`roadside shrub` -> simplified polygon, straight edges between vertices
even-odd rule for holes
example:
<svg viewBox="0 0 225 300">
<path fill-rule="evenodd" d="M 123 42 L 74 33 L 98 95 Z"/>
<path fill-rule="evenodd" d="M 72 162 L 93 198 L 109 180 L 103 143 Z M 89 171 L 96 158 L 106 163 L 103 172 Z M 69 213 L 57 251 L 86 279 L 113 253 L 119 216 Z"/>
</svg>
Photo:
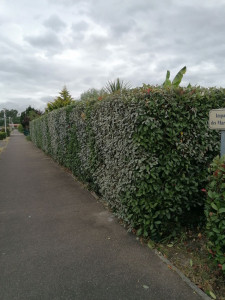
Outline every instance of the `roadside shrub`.
<svg viewBox="0 0 225 300">
<path fill-rule="evenodd" d="M 207 189 L 207 199 L 206 203 L 205 212 L 207 220 L 206 227 L 209 241 L 208 245 L 211 256 L 222 270 L 225 275 L 225 155 L 221 158 L 217 157 L 213 161 L 209 169 L 210 173 L 209 182 Z"/>
<path fill-rule="evenodd" d="M 109 205 L 118 217 L 122 219 L 131 228 L 135 228 L 137 233 L 158 241 L 169 236 L 175 236 L 183 226 L 193 226 L 203 221 L 204 215 L 205 198 L 201 190 L 207 183 L 207 170 L 212 160 L 219 152 L 220 139 L 219 132 L 210 130 L 208 126 L 208 114 L 211 109 L 222 107 L 224 103 L 225 93 L 223 89 L 185 88 L 163 88 L 144 85 L 143 87 L 106 96 L 97 100 L 83 101 L 78 101 L 72 105 L 54 111 L 36 120 L 32 121 L 30 125 L 32 141 L 58 162 L 70 169 L 81 180 L 88 183 Z"/>
<path fill-rule="evenodd" d="M 0 140 L 2 140 L 6 138 L 6 133 L 4 132 L 0 132 Z"/>
<path fill-rule="evenodd" d="M 8 137 L 9 137 L 11 132 L 10 131 L 10 130 L 7 126 L 6 131 Z M 5 128 L 3 127 L 1 131 L 5 133 Z"/>
<path fill-rule="evenodd" d="M 17 128 L 20 133 L 23 133 L 24 129 L 22 125 L 23 124 L 19 124 Z"/>
</svg>

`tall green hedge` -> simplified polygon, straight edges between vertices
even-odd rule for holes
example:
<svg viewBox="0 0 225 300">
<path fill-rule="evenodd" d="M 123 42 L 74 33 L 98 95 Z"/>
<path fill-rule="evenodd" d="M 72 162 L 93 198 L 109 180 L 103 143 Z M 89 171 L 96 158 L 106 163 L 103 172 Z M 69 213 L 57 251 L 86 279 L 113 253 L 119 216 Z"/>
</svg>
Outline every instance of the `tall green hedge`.
<svg viewBox="0 0 225 300">
<path fill-rule="evenodd" d="M 214 260 L 222 270 L 225 275 L 225 156 L 221 157 L 223 158 L 216 157 L 210 166 L 210 170 L 209 183 L 206 190 L 207 194 L 206 207 L 205 212 L 207 220 L 206 227 L 208 238 L 208 244 L 211 255 Z"/>
<path fill-rule="evenodd" d="M 213 131 L 208 128 L 208 116 L 210 109 L 224 107 L 225 89 L 183 88 L 174 89 L 146 86 L 109 96 L 99 101 L 78 101 L 73 105 L 52 112 L 30 123 L 31 138 L 34 143 L 61 164 L 71 169 L 74 174 L 83 181 L 87 183 L 106 200 L 117 215 L 140 234 L 158 241 L 168 235 L 175 235 L 181 226 L 189 224 L 194 221 L 199 222 L 199 216 L 203 216 L 205 197 L 201 190 L 206 186 L 208 165 L 219 152 L 219 145 L 220 139 L 218 131 Z"/>
</svg>

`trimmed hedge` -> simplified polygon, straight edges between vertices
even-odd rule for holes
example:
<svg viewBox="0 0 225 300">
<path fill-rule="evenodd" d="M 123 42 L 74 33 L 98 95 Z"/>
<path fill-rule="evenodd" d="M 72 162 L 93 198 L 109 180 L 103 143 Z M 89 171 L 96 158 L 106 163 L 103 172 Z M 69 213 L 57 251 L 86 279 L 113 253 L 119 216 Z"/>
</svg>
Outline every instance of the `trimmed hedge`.
<svg viewBox="0 0 225 300">
<path fill-rule="evenodd" d="M 31 138 L 34 143 L 61 164 L 72 170 L 73 174 L 88 184 L 105 199 L 116 214 L 138 233 L 155 240 L 159 240 L 168 235 L 175 236 L 182 226 L 190 225 L 194 222 L 199 222 L 203 216 L 205 198 L 201 190 L 206 184 L 208 174 L 207 170 L 212 160 L 219 152 L 220 139 L 218 131 L 213 131 L 208 128 L 208 118 L 209 110 L 224 106 L 225 93 L 224 89 L 184 88 L 177 89 L 146 86 L 109 96 L 100 101 L 78 101 L 73 105 L 52 112 L 30 123 Z"/>
<path fill-rule="evenodd" d="M 225 274 L 225 156 L 221 157 L 223 158 L 216 157 L 213 161 L 210 167 L 210 172 L 209 183 L 207 189 L 207 196 L 206 207 L 205 211 L 207 219 L 206 227 L 208 235 L 209 243 L 209 250 L 213 258 L 218 265 L 223 271 Z"/>
</svg>

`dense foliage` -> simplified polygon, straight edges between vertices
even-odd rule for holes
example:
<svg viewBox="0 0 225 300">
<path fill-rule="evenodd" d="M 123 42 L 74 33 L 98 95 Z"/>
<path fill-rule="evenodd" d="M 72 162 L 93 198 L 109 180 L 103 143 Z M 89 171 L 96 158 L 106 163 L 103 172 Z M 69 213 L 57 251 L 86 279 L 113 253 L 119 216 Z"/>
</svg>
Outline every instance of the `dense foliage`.
<svg viewBox="0 0 225 300">
<path fill-rule="evenodd" d="M 182 226 L 192 226 L 194 222 L 200 222 L 203 215 L 205 196 L 200 190 L 206 186 L 209 164 L 219 152 L 220 137 L 219 132 L 210 130 L 208 126 L 209 109 L 222 107 L 224 103 L 225 91 L 221 89 L 183 88 L 165 88 L 153 87 L 144 85 L 143 87 L 110 95 L 98 100 L 86 101 L 78 101 L 72 105 L 54 111 L 31 122 L 31 137 L 34 143 L 57 161 L 70 169 L 77 177 L 86 182 L 107 201 L 115 213 L 131 228 L 135 228 L 138 234 L 157 240 L 169 235 L 175 236 Z"/>
<path fill-rule="evenodd" d="M 6 138 L 8 136 L 9 138 L 10 134 L 10 129 L 8 126 L 6 129 Z M 2 127 L 0 131 L 3 133 L 5 133 L 5 127 Z"/>
<path fill-rule="evenodd" d="M 29 130 L 29 125 L 30 121 L 35 120 L 33 119 L 39 118 L 42 114 L 42 112 L 41 111 L 34 108 L 30 106 L 26 109 L 26 110 L 21 113 L 20 120 L 21 125 L 22 123 L 23 129 L 23 130 L 28 132 Z"/>
<path fill-rule="evenodd" d="M 96 100 L 101 97 L 102 98 L 106 93 L 104 89 L 96 90 L 98 89 L 92 88 L 90 89 L 89 89 L 81 94 L 80 99 L 80 100 L 85 101 Z"/>
<path fill-rule="evenodd" d="M 17 128 L 19 132 L 23 133 L 24 130 L 22 124 L 19 124 Z"/>
<path fill-rule="evenodd" d="M 209 246 L 210 252 L 212 256 L 218 264 L 221 269 L 225 272 L 225 157 L 223 156 L 222 158 L 216 157 L 213 161 L 210 167 L 210 171 L 209 184 L 207 188 L 206 214 L 207 220 L 206 227 L 208 234 L 209 242 Z"/>
<path fill-rule="evenodd" d="M 0 130 L 0 140 L 2 140 L 6 138 L 6 133 L 5 132 L 1 132 Z"/>
</svg>

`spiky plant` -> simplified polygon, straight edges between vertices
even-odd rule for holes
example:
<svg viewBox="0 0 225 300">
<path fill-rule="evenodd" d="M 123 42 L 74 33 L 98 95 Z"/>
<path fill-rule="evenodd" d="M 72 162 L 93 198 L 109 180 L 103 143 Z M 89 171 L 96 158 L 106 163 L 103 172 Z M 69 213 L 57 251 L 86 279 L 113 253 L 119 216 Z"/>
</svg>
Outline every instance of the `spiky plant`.
<svg viewBox="0 0 225 300">
<path fill-rule="evenodd" d="M 130 88 L 130 84 L 128 83 L 126 83 L 122 80 L 118 78 L 114 81 L 108 81 L 104 89 L 105 89 L 106 92 L 110 94 L 115 93 L 119 91 L 121 92 Z"/>
</svg>

